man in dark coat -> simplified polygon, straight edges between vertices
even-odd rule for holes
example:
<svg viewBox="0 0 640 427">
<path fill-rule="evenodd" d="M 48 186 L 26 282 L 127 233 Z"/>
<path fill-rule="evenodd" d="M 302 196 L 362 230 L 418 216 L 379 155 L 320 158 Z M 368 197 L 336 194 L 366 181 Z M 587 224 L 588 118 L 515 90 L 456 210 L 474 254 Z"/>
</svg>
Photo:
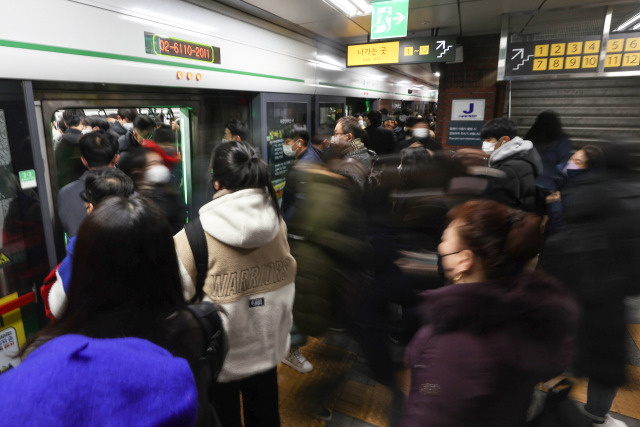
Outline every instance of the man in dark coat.
<svg viewBox="0 0 640 427">
<path fill-rule="evenodd" d="M 381 126 L 382 124 L 382 114 L 378 111 L 371 111 L 368 116 L 369 124 L 365 129 L 366 137 L 363 141 L 368 149 L 373 151 L 379 155 L 394 153 L 397 142 L 392 131 Z"/>
<path fill-rule="evenodd" d="M 537 193 L 536 186 L 536 179 L 542 172 L 543 166 L 539 155 L 531 142 L 517 136 L 517 127 L 514 122 L 505 118 L 498 118 L 492 120 L 484 125 L 481 132 L 483 143 L 483 150 L 488 156 L 488 166 L 501 172 L 490 177 L 485 197 L 522 210 L 531 211 L 536 210 Z"/>
<path fill-rule="evenodd" d="M 133 124 L 133 129 L 129 131 L 118 139 L 119 149 L 121 153 L 133 147 L 141 146 L 142 141 L 151 137 L 155 128 L 155 122 L 147 116 L 140 115 L 135 117 Z"/>
<path fill-rule="evenodd" d="M 84 114 L 82 110 L 74 109 L 68 109 L 63 112 L 63 119 L 67 128 L 55 150 L 55 156 L 58 180 L 58 187 L 61 188 L 71 182 L 80 177 L 84 172 L 84 166 L 80 159 L 81 156 L 78 144 L 78 140 L 84 128 L 82 121 Z"/>
</svg>

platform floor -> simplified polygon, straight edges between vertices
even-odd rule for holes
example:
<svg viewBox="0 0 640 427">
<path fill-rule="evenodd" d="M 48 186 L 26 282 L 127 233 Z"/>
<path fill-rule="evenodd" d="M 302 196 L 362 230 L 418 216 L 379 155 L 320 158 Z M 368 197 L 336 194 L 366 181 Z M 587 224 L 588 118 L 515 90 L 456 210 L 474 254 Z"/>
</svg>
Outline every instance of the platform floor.
<svg viewBox="0 0 640 427">
<path fill-rule="evenodd" d="M 278 376 L 282 425 L 288 427 L 309 426 L 348 427 L 379 426 L 384 427 L 389 425 L 388 416 L 391 406 L 392 394 L 387 388 L 374 381 L 365 361 L 358 353 L 358 346 L 346 333 L 336 332 L 329 332 L 325 338 L 319 339 L 310 338 L 308 344 L 302 348 L 302 352 L 314 366 L 314 370 L 307 374 L 302 374 L 283 364 L 278 367 Z M 612 408 L 613 416 L 626 422 L 629 427 L 640 427 L 640 321 L 628 325 L 629 363 L 628 367 L 629 383 L 619 391 Z M 575 379 L 571 397 L 577 402 L 585 402 L 587 381 L 583 379 Z M 333 409 L 331 421 L 321 421 L 314 417 L 322 406 Z M 408 382 L 408 370 L 399 380 L 406 386 Z M 397 346 L 393 349 L 401 359 L 403 349 Z M 636 321 L 635 315 L 629 320 Z"/>
</svg>

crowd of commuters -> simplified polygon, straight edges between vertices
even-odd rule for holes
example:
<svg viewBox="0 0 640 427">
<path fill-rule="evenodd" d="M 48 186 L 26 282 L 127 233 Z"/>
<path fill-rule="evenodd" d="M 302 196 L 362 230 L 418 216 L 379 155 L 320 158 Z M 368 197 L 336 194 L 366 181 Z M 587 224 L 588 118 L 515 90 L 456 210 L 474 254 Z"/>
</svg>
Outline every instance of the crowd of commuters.
<svg viewBox="0 0 640 427">
<path fill-rule="evenodd" d="M 14 418 L 33 421 L 33 425 L 90 425 L 108 418 L 115 425 L 280 426 L 277 365 L 282 362 L 304 375 L 315 369 L 302 353 L 308 337 L 322 337 L 331 329 L 343 330 L 356 341 L 376 380 L 392 391 L 390 426 L 520 426 L 539 421 L 544 406 L 534 409 L 534 387 L 563 373 L 590 378 L 582 425 L 625 425 L 608 414 L 618 388 L 625 383 L 625 296 L 640 293 L 635 255 L 640 255 L 640 226 L 631 225 L 640 195 L 625 154 L 618 145 L 584 146 L 571 155 L 571 142 L 555 112 L 542 112 L 524 138 L 518 137 L 516 124 L 505 118 L 492 119 L 481 128 L 482 147 L 446 151 L 436 142 L 434 116 L 382 111 L 339 118 L 332 134 L 312 134 L 299 128 L 283 144 L 284 155 L 293 159 L 281 201 L 276 197 L 268 166 L 248 140 L 248 128 L 238 120 L 229 121 L 211 156 L 211 199 L 185 227 L 187 212 L 180 195 L 180 154 L 173 143 L 176 130 L 132 109 L 121 109 L 112 117 L 84 117 L 79 110 L 66 110 L 56 128 L 65 131 L 54 139 L 58 176 L 58 217 L 69 239 L 66 256 L 42 289 L 51 323 L 28 341 L 19 367 L 0 376 L 0 391 L 12 409 Z M 331 420 L 330 395 L 312 415 L 323 420 Z M 406 345 L 405 360 L 394 359 L 390 340 Z M 396 373 L 410 370 L 408 393 L 403 392 Z M 401 317 L 390 319 L 389 306 L 400 307 Z"/>
</svg>

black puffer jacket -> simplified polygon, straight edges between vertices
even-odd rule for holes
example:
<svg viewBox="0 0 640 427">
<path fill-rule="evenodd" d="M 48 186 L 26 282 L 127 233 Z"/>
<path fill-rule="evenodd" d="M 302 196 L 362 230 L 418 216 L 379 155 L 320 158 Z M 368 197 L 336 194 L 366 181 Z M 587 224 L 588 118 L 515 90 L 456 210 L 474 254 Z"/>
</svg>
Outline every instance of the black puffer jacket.
<svg viewBox="0 0 640 427">
<path fill-rule="evenodd" d="M 534 211 L 536 207 L 536 179 L 542 172 L 543 166 L 539 155 L 531 142 L 515 137 L 492 153 L 489 159 L 489 166 L 503 173 L 490 179 L 485 197 L 525 211 Z"/>
</svg>

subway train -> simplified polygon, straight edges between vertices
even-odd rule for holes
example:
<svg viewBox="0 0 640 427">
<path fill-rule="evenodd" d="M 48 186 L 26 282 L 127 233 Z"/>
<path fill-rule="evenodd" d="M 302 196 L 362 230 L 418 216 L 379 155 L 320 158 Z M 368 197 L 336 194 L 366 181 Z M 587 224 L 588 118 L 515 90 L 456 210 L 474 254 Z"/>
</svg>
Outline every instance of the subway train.
<svg viewBox="0 0 640 427">
<path fill-rule="evenodd" d="M 251 128 L 251 142 L 270 165 L 275 188 L 283 188 L 286 166 L 281 147 L 287 129 L 301 126 L 311 131 L 332 127 L 340 116 L 386 106 L 391 110 L 406 107 L 421 111 L 435 104 L 438 89 L 392 70 L 371 67 L 345 68 L 344 55 L 328 41 L 315 40 L 215 2 L 201 0 L 150 2 L 139 0 L 50 0 L 28 0 L 4 3 L 0 21 L 0 158 L 2 169 L 3 242 L 0 246 L 0 296 L 13 294 L 32 299 L 31 293 L 65 254 L 65 237 L 56 217 L 56 201 L 59 188 L 53 138 L 57 121 L 65 109 L 80 108 L 87 114 L 105 115 L 125 106 L 165 123 L 175 118 L 181 127 L 176 146 L 182 155 L 182 191 L 190 217 L 210 198 L 208 172 L 210 152 L 223 135 L 225 121 L 238 118 Z"/>
</svg>

